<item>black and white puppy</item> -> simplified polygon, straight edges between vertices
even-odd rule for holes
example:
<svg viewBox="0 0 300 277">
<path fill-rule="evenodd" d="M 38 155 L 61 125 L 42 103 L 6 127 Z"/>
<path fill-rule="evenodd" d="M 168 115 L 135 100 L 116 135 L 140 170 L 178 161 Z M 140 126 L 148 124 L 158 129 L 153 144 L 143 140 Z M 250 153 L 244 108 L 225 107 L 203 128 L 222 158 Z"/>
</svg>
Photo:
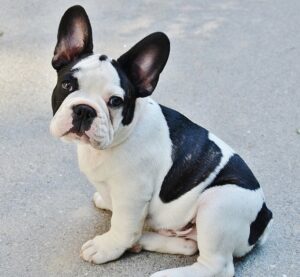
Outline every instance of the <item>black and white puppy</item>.
<svg viewBox="0 0 300 277">
<path fill-rule="evenodd" d="M 52 96 L 52 106 L 54 115 L 50 127 L 51 133 L 56 137 L 78 143 L 78 156 L 80 168 L 97 190 L 94 196 L 95 206 L 112 211 L 111 227 L 109 231 L 90 240 L 82 246 L 81 255 L 84 260 L 99 264 L 117 259 L 127 250 L 132 248 L 137 251 L 142 249 L 166 253 L 191 255 L 200 250 L 200 255 L 194 265 L 156 272 L 152 276 L 188 277 L 197 276 L 234 276 L 233 257 L 240 257 L 246 254 L 257 244 L 263 243 L 266 239 L 272 214 L 265 204 L 263 192 L 258 182 L 246 164 L 228 145 L 211 133 L 197 125 L 175 110 L 159 105 L 149 97 L 154 90 L 169 56 L 170 44 L 166 35 L 159 32 L 149 35 L 116 60 L 111 59 L 104 55 L 93 54 L 92 30 L 85 10 L 78 5 L 67 10 L 61 20 L 52 65 L 57 70 L 58 80 Z M 153 228 L 153 232 L 142 232 L 145 221 Z"/>
</svg>

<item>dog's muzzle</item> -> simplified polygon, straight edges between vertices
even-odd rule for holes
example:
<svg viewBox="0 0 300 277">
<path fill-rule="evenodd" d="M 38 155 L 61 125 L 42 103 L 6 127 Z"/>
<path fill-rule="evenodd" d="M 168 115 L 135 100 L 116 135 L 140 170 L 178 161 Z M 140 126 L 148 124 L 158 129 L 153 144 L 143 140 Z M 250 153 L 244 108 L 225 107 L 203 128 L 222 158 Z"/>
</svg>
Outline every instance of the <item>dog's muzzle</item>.
<svg viewBox="0 0 300 277">
<path fill-rule="evenodd" d="M 91 128 L 92 123 L 97 114 L 96 112 L 91 106 L 83 104 L 81 104 L 73 107 L 73 112 L 72 116 L 73 118 L 72 122 L 73 126 L 70 131 L 71 132 L 77 134 L 78 136 L 82 136 L 87 131 Z"/>
</svg>

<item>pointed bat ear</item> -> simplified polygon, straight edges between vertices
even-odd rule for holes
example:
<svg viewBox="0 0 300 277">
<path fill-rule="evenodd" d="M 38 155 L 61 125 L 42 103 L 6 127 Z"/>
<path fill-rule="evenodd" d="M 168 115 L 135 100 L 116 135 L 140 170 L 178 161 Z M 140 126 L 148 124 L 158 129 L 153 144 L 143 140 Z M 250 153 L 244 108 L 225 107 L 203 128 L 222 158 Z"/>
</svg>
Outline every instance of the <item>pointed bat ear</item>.
<svg viewBox="0 0 300 277">
<path fill-rule="evenodd" d="M 157 84 L 159 79 L 159 76 L 163 69 L 168 59 L 170 50 L 170 43 L 168 38 L 165 34 L 160 32 L 155 33 L 151 34 L 139 42 L 117 60 L 121 67 L 125 72 L 130 80 L 136 88 L 138 97 L 145 97 L 151 95 Z"/>
<path fill-rule="evenodd" d="M 93 48 L 92 31 L 90 23 L 88 16 L 85 11 L 82 7 L 77 5 L 70 8 L 65 12 L 60 22 L 58 32 L 57 39 L 57 43 L 54 52 L 54 56 L 52 60 L 52 66 L 57 70 L 68 64 L 78 58 L 82 55 L 87 54 L 93 54 Z"/>
</svg>

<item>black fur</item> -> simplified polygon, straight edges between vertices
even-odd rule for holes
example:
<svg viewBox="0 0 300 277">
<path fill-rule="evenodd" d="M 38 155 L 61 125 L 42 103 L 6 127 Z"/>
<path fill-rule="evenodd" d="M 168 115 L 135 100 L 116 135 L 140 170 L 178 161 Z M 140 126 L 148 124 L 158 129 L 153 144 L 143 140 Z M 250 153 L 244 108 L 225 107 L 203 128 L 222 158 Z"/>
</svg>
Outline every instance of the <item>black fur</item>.
<svg viewBox="0 0 300 277">
<path fill-rule="evenodd" d="M 112 64 L 116 70 L 119 76 L 120 80 L 120 85 L 124 91 L 125 92 L 124 99 L 123 109 L 122 114 L 123 118 L 122 123 L 124 125 L 128 125 L 132 122 L 134 115 L 135 106 L 135 102 L 137 97 L 135 91 L 135 89 L 133 85 L 127 77 L 125 73 L 122 69 L 117 61 L 113 60 L 112 59 Z"/>
<path fill-rule="evenodd" d="M 267 207 L 265 203 L 263 203 L 262 207 L 258 214 L 257 215 L 256 219 L 251 223 L 250 228 L 250 233 L 248 241 L 249 245 L 254 245 L 258 240 L 261 236 L 272 218 L 272 213 Z"/>
<path fill-rule="evenodd" d="M 52 98 L 52 105 L 53 115 L 55 114 L 64 100 L 70 93 L 79 89 L 79 87 L 77 79 L 73 76 L 74 72 L 75 71 L 70 69 L 75 65 L 72 63 L 58 71 L 57 79 L 57 83 L 53 91 Z M 67 81 L 72 84 L 73 90 L 72 92 L 66 90 L 62 88 L 62 83 Z"/>
<path fill-rule="evenodd" d="M 168 203 L 178 198 L 182 195 L 195 187 L 207 178 L 220 162 L 222 155 L 221 151 L 217 145 L 208 139 L 208 131 L 205 129 L 197 125 L 181 114 L 167 107 L 161 106 L 161 109 L 166 119 L 169 128 L 170 136 L 173 146 L 172 156 L 173 164 L 166 176 L 163 182 L 159 196 L 163 202 Z"/>
<path fill-rule="evenodd" d="M 257 190 L 260 186 L 257 180 L 254 176 L 252 172 L 247 165 L 243 160 L 238 154 L 234 154 L 229 160 L 228 162 L 220 172 L 214 180 L 206 189 L 216 186 L 219 186 L 229 184 L 233 184 L 243 188 L 251 190 Z"/>
<path fill-rule="evenodd" d="M 105 55 L 101 55 L 99 58 L 100 61 L 104 61 L 108 59 L 109 58 Z"/>
</svg>

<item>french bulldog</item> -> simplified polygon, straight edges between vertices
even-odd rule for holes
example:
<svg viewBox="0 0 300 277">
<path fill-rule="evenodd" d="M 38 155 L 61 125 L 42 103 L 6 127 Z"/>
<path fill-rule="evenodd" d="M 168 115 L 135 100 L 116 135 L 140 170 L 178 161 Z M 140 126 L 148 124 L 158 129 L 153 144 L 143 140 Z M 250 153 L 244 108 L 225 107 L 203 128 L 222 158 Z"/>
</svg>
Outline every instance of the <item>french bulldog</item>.
<svg viewBox="0 0 300 277">
<path fill-rule="evenodd" d="M 272 219 L 272 213 L 266 206 L 263 192 L 256 178 L 241 157 L 231 148 L 213 134 L 194 123 L 177 111 L 158 104 L 150 97 L 158 82 L 160 74 L 165 66 L 170 52 L 170 41 L 164 33 L 158 32 L 150 34 L 117 59 L 112 59 L 105 55 L 93 54 L 92 28 L 87 14 L 81 6 L 73 6 L 66 11 L 60 22 L 52 64 L 57 73 L 57 82 L 52 95 L 53 118 L 50 124 L 50 130 L 53 136 L 68 141 L 76 142 L 80 169 L 87 177 L 97 190 L 93 198 L 96 207 L 112 211 L 111 226 L 109 231 L 86 242 L 81 248 L 81 257 L 86 261 L 101 264 L 117 259 L 127 250 L 137 251 L 144 250 L 183 255 L 193 255 L 199 250 L 199 257 L 193 265 L 169 269 L 154 273 L 152 277 L 234 276 L 233 257 L 240 257 L 246 254 L 256 245 L 266 241 Z M 150 226 L 152 231 L 143 231 L 145 223 Z"/>
</svg>

